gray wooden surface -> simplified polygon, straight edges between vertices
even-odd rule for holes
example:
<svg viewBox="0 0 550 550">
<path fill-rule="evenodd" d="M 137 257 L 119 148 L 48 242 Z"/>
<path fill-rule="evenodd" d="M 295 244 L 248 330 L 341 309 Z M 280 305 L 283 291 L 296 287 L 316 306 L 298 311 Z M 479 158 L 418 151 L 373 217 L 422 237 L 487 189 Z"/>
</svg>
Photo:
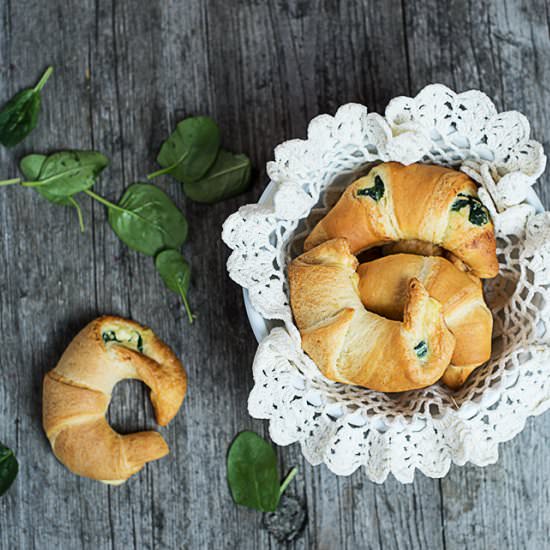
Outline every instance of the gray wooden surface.
<svg viewBox="0 0 550 550">
<path fill-rule="evenodd" d="M 126 249 L 107 226 L 103 208 L 84 200 L 86 232 L 80 235 L 73 212 L 51 206 L 30 190 L 3 187 L 0 193 L 0 440 L 15 449 L 22 465 L 17 483 L 0 502 L 0 549 L 209 548 L 264 549 L 279 546 L 263 527 L 261 514 L 233 505 L 225 482 L 225 453 L 235 433 L 249 427 L 266 435 L 265 423 L 248 418 L 245 401 L 252 382 L 250 367 L 256 345 L 245 316 L 240 289 L 225 276 L 227 251 L 220 239 L 221 223 L 239 205 L 257 200 L 266 182 L 265 165 L 279 141 L 304 136 L 307 122 L 318 113 L 333 112 L 342 102 L 359 101 L 380 112 L 392 96 L 416 93 L 425 83 L 441 82 L 459 90 L 477 87 L 491 95 L 499 109 L 519 109 L 531 120 L 534 137 L 550 148 L 550 2 L 542 0 L 449 1 L 225 0 L 0 0 L 0 102 L 33 81 L 49 63 L 57 69 L 44 94 L 44 109 L 39 128 L 16 150 L 0 149 L 0 177 L 16 176 L 16 160 L 25 152 L 69 148 L 97 148 L 112 159 L 96 190 L 114 200 L 128 185 L 153 170 L 156 150 L 177 120 L 188 114 L 210 114 L 221 124 L 226 146 L 250 154 L 256 168 L 253 188 L 245 195 L 208 208 L 186 200 L 178 186 L 167 179 L 159 182 L 185 211 L 190 223 L 190 238 L 184 249 L 195 270 L 190 299 L 199 319 L 189 327 L 176 296 L 165 291 L 148 259 Z M 304 534 L 289 548 L 349 549 L 550 549 L 550 416 L 530 420 L 522 434 L 501 447 L 500 462 L 487 468 L 453 467 L 445 480 L 432 480 L 418 474 L 413 485 L 403 486 L 392 479 L 380 486 L 369 483 L 360 471 L 347 478 L 336 478 L 324 467 L 309 467 L 296 446 L 277 450 L 285 469 L 298 464 L 299 474 L 289 491 L 306 502 L 309 518 Z M 112 488 L 71 475 L 54 459 L 41 427 L 41 381 L 77 330 L 96 315 L 118 313 L 148 324 L 173 346 L 187 367 L 191 387 L 181 412 L 164 432 L 172 451 L 169 457 L 153 464 L 122 487 Z M 144 387 L 128 382 L 117 387 L 110 413 L 113 425 L 126 432 L 155 425 Z M 536 187 L 546 205 L 550 206 L 547 174 Z"/>
</svg>

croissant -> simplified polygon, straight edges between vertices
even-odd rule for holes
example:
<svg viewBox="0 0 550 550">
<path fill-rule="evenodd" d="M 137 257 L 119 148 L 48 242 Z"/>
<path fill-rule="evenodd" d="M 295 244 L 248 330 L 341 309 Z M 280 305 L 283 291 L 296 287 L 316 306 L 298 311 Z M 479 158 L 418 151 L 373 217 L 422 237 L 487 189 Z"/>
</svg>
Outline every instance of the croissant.
<svg viewBox="0 0 550 550">
<path fill-rule="evenodd" d="M 357 268 L 358 261 L 351 253 L 347 239 L 332 239 L 295 258 L 289 266 L 290 301 L 294 317 L 301 334 L 303 348 L 325 376 L 335 381 L 358 385 L 379 391 L 394 392 L 426 387 L 438 380 L 449 363 L 454 349 L 454 337 L 445 325 L 441 304 L 429 296 L 422 283 L 415 279 L 410 280 L 406 296 L 403 322 L 386 319 L 365 309 L 359 296 Z"/>
<path fill-rule="evenodd" d="M 466 264 L 475 275 L 482 278 L 494 277 L 498 272 L 494 227 L 488 212 L 477 196 L 477 186 L 466 174 L 439 166 L 416 164 L 405 166 L 395 162 L 388 162 L 376 166 L 365 176 L 357 180 L 346 189 L 336 204 L 314 228 L 304 243 L 306 251 L 329 239 L 343 237 L 348 239 L 352 253 L 356 254 L 371 247 L 402 240 L 419 240 L 443 247 Z"/>
<path fill-rule="evenodd" d="M 67 468 L 76 474 L 111 484 L 120 484 L 144 467 L 145 463 L 164 457 L 170 450 L 160 433 L 152 431 L 123 435 L 116 433 L 109 425 L 105 417 L 115 384 L 122 379 L 137 379 L 145 383 L 151 390 L 150 395 L 158 424 L 166 426 L 180 408 L 186 392 L 186 374 L 176 355 L 151 330 L 132 321 L 111 315 L 94 320 L 81 330 L 68 346 L 55 368 L 46 374 L 43 385 L 43 425 L 55 455 Z"/>
<path fill-rule="evenodd" d="M 408 254 L 415 254 L 423 256 L 442 256 L 453 264 L 458 269 L 463 272 L 468 272 L 471 270 L 460 259 L 450 252 L 436 245 L 422 241 L 411 239 L 413 240 L 406 240 L 398 241 L 382 246 L 381 249 L 382 255 L 387 256 L 387 255 L 403 253 Z M 364 261 L 368 261 L 366 258 Z"/>
<path fill-rule="evenodd" d="M 362 264 L 358 268 L 359 283 L 358 287 L 362 303 L 370 310 L 390 319 L 398 320 L 402 318 L 407 296 L 409 280 L 416 279 L 422 283 L 430 296 L 442 304 L 444 318 L 447 326 L 455 337 L 456 342 L 450 365 L 443 375 L 442 380 L 450 387 L 455 389 L 462 385 L 473 370 L 490 358 L 493 319 L 490 311 L 485 303 L 480 280 L 471 274 L 462 272 L 446 259 L 439 257 L 426 257 L 409 254 L 397 254 Z"/>
</svg>

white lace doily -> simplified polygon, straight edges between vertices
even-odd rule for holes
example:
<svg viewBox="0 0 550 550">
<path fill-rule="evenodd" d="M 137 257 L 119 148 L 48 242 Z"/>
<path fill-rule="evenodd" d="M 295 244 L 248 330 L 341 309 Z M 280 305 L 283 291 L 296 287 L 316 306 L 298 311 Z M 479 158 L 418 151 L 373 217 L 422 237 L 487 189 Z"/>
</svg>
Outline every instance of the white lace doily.
<svg viewBox="0 0 550 550">
<path fill-rule="evenodd" d="M 445 476 L 452 462 L 461 465 L 468 461 L 481 466 L 497 461 L 499 443 L 513 438 L 523 427 L 528 416 L 539 414 L 550 407 L 550 213 L 539 213 L 527 199 L 532 185 L 544 170 L 546 159 L 541 145 L 529 139 L 530 129 L 527 119 L 517 111 L 499 113 L 486 94 L 473 90 L 458 94 L 439 84 L 426 86 L 415 98 L 399 97 L 390 102 L 383 117 L 358 104 L 343 105 L 334 116 L 320 115 L 309 123 L 307 140 L 290 140 L 275 148 L 275 161 L 268 163 L 268 173 L 276 188 L 272 203 L 243 206 L 225 221 L 222 238 L 233 251 L 227 265 L 231 278 L 247 290 L 253 307 L 267 322 L 272 331 L 261 341 L 253 365 L 255 384 L 249 398 L 250 415 L 269 420 L 272 440 L 281 445 L 299 441 L 305 456 L 312 464 L 325 463 L 335 474 L 347 475 L 363 465 L 369 479 L 381 483 L 391 471 L 400 482 L 412 482 L 416 467 L 431 478 Z M 495 318 L 492 360 L 475 371 L 463 388 L 454 393 L 441 384 L 393 396 L 361 388 L 334 383 L 326 379 L 301 349 L 299 332 L 293 323 L 286 279 L 286 263 L 300 252 L 302 239 L 310 226 L 334 203 L 342 188 L 375 161 L 393 160 L 407 164 L 418 161 L 459 167 L 478 182 L 480 198 L 491 211 L 497 234 L 500 275 L 486 284 L 486 296 Z"/>
</svg>

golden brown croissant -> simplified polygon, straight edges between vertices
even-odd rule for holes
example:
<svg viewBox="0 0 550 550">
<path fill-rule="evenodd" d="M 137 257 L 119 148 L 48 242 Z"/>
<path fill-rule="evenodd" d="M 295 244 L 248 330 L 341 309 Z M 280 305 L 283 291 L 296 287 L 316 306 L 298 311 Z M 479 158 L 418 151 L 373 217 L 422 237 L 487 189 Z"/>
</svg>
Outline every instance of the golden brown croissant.
<svg viewBox="0 0 550 550">
<path fill-rule="evenodd" d="M 357 259 L 351 253 L 347 239 L 335 239 L 326 242 L 296 258 L 289 266 L 290 297 L 292 310 L 302 338 L 302 346 L 324 375 L 332 380 L 364 386 L 376 390 L 390 392 L 403 391 L 427 386 L 438 380 L 449 363 L 454 349 L 454 338 L 445 325 L 440 304 L 428 295 L 422 284 L 414 278 L 409 284 L 403 322 L 389 320 L 366 310 L 361 301 L 358 290 Z"/>
<path fill-rule="evenodd" d="M 449 261 L 458 269 L 463 272 L 470 272 L 470 270 L 466 264 L 455 255 L 439 246 L 427 242 L 411 239 L 413 240 L 406 240 L 398 241 L 382 246 L 381 251 L 384 256 L 401 253 L 408 254 L 415 254 L 425 256 L 441 256 Z M 366 258 L 362 261 L 368 261 L 372 258 Z"/>
<path fill-rule="evenodd" d="M 370 310 L 390 319 L 398 320 L 402 318 L 405 305 L 409 281 L 414 278 L 423 284 L 430 296 L 442 304 L 446 325 L 457 339 L 450 366 L 445 372 L 442 379 L 447 385 L 455 389 L 462 385 L 472 371 L 491 357 L 492 315 L 485 303 L 480 280 L 470 274 L 462 272 L 447 260 L 440 257 L 426 257 L 408 254 L 397 254 L 362 264 L 358 267 L 359 283 L 359 291 L 363 304 Z"/>
<path fill-rule="evenodd" d="M 112 484 L 119 484 L 143 468 L 146 463 L 164 456 L 170 451 L 162 436 L 154 431 L 120 435 L 110 427 L 105 417 L 113 388 L 118 381 L 125 379 L 141 379 L 151 390 L 151 398 L 157 421 L 162 426 L 168 424 L 180 408 L 186 392 L 186 374 L 177 357 L 151 330 L 132 321 L 111 315 L 93 320 L 72 340 L 54 369 L 46 374 L 43 386 L 43 425 L 55 455 L 67 468 L 76 474 Z"/>
<path fill-rule="evenodd" d="M 367 175 L 357 180 L 346 189 L 337 203 L 315 227 L 304 243 L 306 251 L 327 240 L 338 237 L 347 238 L 354 254 L 371 247 L 402 240 L 420 240 L 440 246 L 451 252 L 466 264 L 475 275 L 483 278 L 494 277 L 498 272 L 494 227 L 487 210 L 478 199 L 476 184 L 466 174 L 439 166 L 416 164 L 405 166 L 395 162 L 389 162 L 373 167 Z"/>
</svg>

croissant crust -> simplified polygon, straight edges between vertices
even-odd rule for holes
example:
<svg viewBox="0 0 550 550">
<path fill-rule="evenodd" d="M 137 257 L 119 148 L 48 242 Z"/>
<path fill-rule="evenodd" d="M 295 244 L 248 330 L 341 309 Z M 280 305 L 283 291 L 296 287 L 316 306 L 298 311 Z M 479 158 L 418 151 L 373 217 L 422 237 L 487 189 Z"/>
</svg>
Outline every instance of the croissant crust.
<svg viewBox="0 0 550 550">
<path fill-rule="evenodd" d="M 43 425 L 55 455 L 67 468 L 76 474 L 112 484 L 122 483 L 149 462 L 165 456 L 169 451 L 166 442 L 159 433 L 152 431 L 121 435 L 111 428 L 105 417 L 115 384 L 122 379 L 137 379 L 145 383 L 151 390 L 150 396 L 158 423 L 165 427 L 176 414 L 184 399 L 187 383 L 186 374 L 180 362 L 171 350 L 151 330 L 132 321 L 113 316 L 104 316 L 93 321 L 83 328 L 68 346 L 55 368 L 46 374 L 43 385 Z"/>
<path fill-rule="evenodd" d="M 430 296 L 420 281 L 413 278 L 408 284 L 405 300 L 403 322 L 387 319 L 365 309 L 360 297 L 356 270 L 358 263 L 346 239 L 331 239 L 296 258 L 289 266 L 290 300 L 296 323 L 301 333 L 303 349 L 313 360 L 325 376 L 336 381 L 364 386 L 376 390 L 390 392 L 404 391 L 428 386 L 439 379 L 450 362 L 455 342 L 454 337 L 445 325 L 441 304 Z"/>
<path fill-rule="evenodd" d="M 472 371 L 490 358 L 493 320 L 492 315 L 484 300 L 481 283 L 477 277 L 459 270 L 449 261 L 441 257 L 427 257 L 410 254 L 396 254 L 362 264 L 358 267 L 360 297 L 366 308 L 388 318 L 398 320 L 403 316 L 409 279 L 415 278 L 422 282 L 430 296 L 441 303 L 446 324 L 457 340 L 450 365 L 445 371 L 442 380 L 453 389 L 461 386 Z"/>
<path fill-rule="evenodd" d="M 483 278 L 495 277 L 498 272 L 494 227 L 487 210 L 478 199 L 476 183 L 464 173 L 440 166 L 417 164 L 405 166 L 395 162 L 388 162 L 376 166 L 365 176 L 352 183 L 344 192 L 337 203 L 314 228 L 304 243 L 306 251 L 329 239 L 341 237 L 348 239 L 353 255 L 372 247 L 400 241 L 420 241 L 444 248 L 466 265 L 474 275 Z"/>
</svg>

